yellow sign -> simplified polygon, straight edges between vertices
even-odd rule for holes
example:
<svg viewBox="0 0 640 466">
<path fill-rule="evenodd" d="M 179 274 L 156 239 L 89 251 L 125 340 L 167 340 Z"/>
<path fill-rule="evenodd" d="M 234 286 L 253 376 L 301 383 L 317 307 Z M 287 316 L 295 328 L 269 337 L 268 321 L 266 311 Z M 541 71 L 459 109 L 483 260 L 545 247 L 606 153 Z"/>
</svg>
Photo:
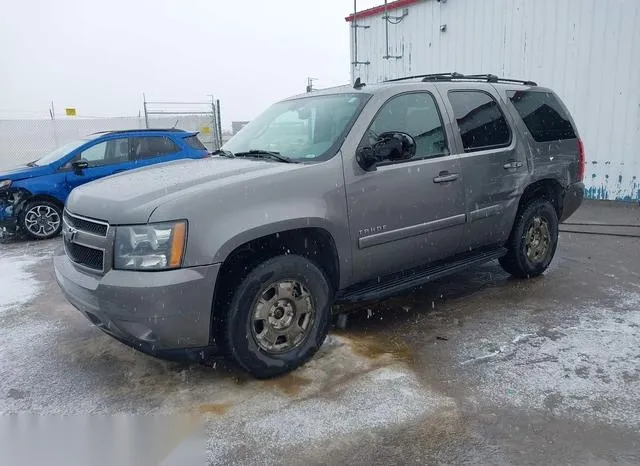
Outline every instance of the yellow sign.
<svg viewBox="0 0 640 466">
<path fill-rule="evenodd" d="M 205 134 L 210 134 L 211 132 L 211 128 L 208 126 L 204 126 L 200 128 L 200 133 Z"/>
<path fill-rule="evenodd" d="M 76 108 L 65 108 L 65 112 L 66 116 L 76 116 Z"/>
</svg>

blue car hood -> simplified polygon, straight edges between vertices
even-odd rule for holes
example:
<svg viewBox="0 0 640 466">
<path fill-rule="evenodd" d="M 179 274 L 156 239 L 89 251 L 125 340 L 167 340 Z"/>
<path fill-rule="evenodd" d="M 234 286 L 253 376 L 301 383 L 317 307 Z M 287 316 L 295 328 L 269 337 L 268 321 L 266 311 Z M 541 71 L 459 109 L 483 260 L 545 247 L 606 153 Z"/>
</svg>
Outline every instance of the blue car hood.
<svg viewBox="0 0 640 466">
<path fill-rule="evenodd" d="M 49 166 L 36 166 L 32 167 L 26 166 L 22 166 L 7 170 L 0 170 L 0 181 L 10 179 L 8 180 L 16 181 L 51 174 L 54 170 Z"/>
</svg>

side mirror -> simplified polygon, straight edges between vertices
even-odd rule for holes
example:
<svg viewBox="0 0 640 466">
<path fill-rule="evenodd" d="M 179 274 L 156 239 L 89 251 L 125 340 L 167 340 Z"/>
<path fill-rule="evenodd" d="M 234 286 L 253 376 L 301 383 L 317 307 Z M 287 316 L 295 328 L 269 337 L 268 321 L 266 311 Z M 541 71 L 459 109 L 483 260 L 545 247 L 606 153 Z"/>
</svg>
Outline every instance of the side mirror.
<svg viewBox="0 0 640 466">
<path fill-rule="evenodd" d="M 79 160 L 72 163 L 72 166 L 75 172 L 82 172 L 83 170 L 88 168 L 89 166 L 88 162 L 85 160 Z"/>
<path fill-rule="evenodd" d="M 382 133 L 372 147 L 363 147 L 358 150 L 356 156 L 356 160 L 363 169 L 367 171 L 371 171 L 375 170 L 375 165 L 385 160 L 394 161 L 407 160 L 413 157 L 416 152 L 416 143 L 414 138 L 410 134 L 395 131 Z"/>
</svg>

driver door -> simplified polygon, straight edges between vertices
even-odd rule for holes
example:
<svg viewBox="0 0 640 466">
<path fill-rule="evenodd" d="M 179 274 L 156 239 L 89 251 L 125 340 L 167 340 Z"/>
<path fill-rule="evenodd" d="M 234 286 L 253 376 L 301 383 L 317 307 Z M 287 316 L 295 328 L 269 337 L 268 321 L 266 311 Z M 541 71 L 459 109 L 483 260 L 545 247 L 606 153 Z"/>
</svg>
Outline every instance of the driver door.
<svg viewBox="0 0 640 466">
<path fill-rule="evenodd" d="M 64 169 L 68 170 L 66 178 L 66 182 L 70 192 L 73 188 L 94 180 L 122 171 L 128 170 L 134 168 L 134 163 L 131 157 L 130 144 L 129 138 L 116 138 L 99 142 L 91 146 L 85 148 L 69 162 L 65 165 Z M 72 165 L 75 161 L 85 160 L 88 164 L 87 168 L 79 170 L 74 169 Z"/>
<path fill-rule="evenodd" d="M 417 149 L 412 159 L 397 161 L 383 161 L 377 165 L 375 171 L 365 171 L 357 164 L 345 164 L 345 171 L 350 232 L 352 241 L 354 280 L 362 281 L 436 261 L 461 252 L 465 214 L 463 181 L 458 156 L 450 154 L 449 142 L 453 138 L 447 132 L 440 113 L 440 97 L 428 92 L 421 91 L 394 95 L 383 104 L 373 119 L 358 148 L 372 145 L 380 134 L 391 131 L 407 133 L 415 138 Z M 353 171 L 346 168 L 353 166 Z"/>
</svg>

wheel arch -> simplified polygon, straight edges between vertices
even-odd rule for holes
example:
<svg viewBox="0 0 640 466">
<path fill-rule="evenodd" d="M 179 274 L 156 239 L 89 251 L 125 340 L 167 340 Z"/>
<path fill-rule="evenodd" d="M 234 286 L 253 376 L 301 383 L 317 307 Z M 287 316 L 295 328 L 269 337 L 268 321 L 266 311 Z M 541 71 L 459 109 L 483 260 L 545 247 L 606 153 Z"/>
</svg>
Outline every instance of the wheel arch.
<svg viewBox="0 0 640 466">
<path fill-rule="evenodd" d="M 227 303 L 233 291 L 233 285 L 239 282 L 258 264 L 276 256 L 293 254 L 300 255 L 312 261 L 325 273 L 335 292 L 340 288 L 340 263 L 336 241 L 329 231 L 320 227 L 305 227 L 286 230 L 264 235 L 245 242 L 235 247 L 231 253 L 227 255 L 219 270 L 213 297 L 213 309 L 211 321 L 211 336 L 215 338 L 218 321 L 223 317 L 221 314 Z"/>
<path fill-rule="evenodd" d="M 543 178 L 545 179 L 538 180 L 528 185 L 521 196 L 518 207 L 518 213 L 520 213 L 528 204 L 531 200 L 538 198 L 543 198 L 549 201 L 553 206 L 559 219 L 562 214 L 562 197 L 564 190 L 563 186 L 558 180 L 551 178 Z"/>
</svg>

